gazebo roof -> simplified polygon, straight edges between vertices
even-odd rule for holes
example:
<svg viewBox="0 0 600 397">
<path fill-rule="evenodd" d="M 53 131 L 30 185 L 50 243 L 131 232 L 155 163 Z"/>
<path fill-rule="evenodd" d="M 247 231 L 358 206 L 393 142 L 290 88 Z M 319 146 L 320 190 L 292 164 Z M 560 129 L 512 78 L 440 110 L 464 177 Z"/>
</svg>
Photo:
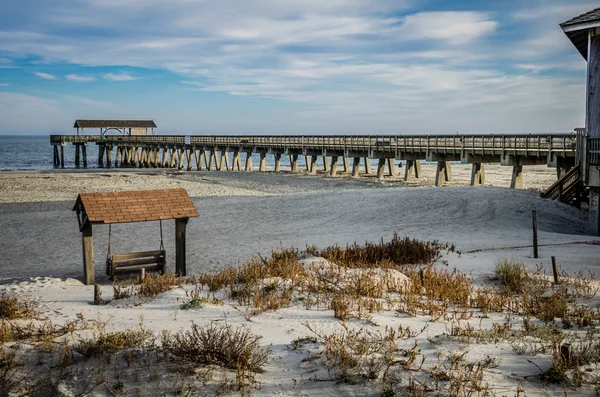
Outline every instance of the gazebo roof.
<svg viewBox="0 0 600 397">
<path fill-rule="evenodd" d="M 94 224 L 111 224 L 188 218 L 200 216 L 185 188 L 173 189 L 149 190 L 118 192 L 92 193 L 80 193 L 72 210 L 77 211 L 80 229 L 87 223 Z"/>
<path fill-rule="evenodd" d="M 588 46 L 588 30 L 594 28 L 600 27 L 600 8 L 597 8 L 586 13 L 580 15 L 565 22 L 560 25 L 564 32 L 584 58 L 587 60 Z"/>
<path fill-rule="evenodd" d="M 77 119 L 74 124 L 74 128 L 155 128 L 157 127 L 153 120 L 85 120 Z"/>
</svg>

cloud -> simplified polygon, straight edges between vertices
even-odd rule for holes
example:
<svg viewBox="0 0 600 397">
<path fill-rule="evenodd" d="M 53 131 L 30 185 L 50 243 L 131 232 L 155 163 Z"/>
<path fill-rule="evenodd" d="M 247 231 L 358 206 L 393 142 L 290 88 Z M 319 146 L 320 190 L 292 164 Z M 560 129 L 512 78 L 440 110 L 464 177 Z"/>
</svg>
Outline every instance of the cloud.
<svg viewBox="0 0 600 397">
<path fill-rule="evenodd" d="M 95 78 L 91 76 L 86 76 L 74 74 L 69 74 L 64 77 L 67 79 L 67 80 L 75 82 L 90 82 L 95 80 Z"/>
<path fill-rule="evenodd" d="M 422 39 L 441 40 L 454 43 L 467 43 L 493 32 L 499 26 L 498 22 L 491 20 L 487 14 L 478 12 L 425 12 L 406 16 L 403 20 L 399 30 L 401 34 L 406 34 L 409 38 Z"/>
<path fill-rule="evenodd" d="M 0 87 L 6 87 L 10 85 L 9 83 L 0 83 Z"/>
<path fill-rule="evenodd" d="M 67 5 L 59 1 L 40 2 L 33 11 L 17 2 L 10 9 L 15 25 L 0 25 L 0 53 L 23 58 L 32 55 L 46 63 L 102 67 L 96 78 L 112 81 L 131 81 L 144 76 L 142 68 L 167 71 L 164 75 L 182 83 L 176 89 L 199 92 L 198 97 L 215 92 L 248 98 L 267 98 L 297 112 L 288 116 L 300 122 L 297 126 L 340 125 L 345 113 L 353 122 L 345 126 L 350 129 L 367 128 L 370 121 L 375 131 L 390 132 L 399 124 L 412 131 L 429 129 L 429 124 L 444 131 L 443 123 L 435 124 L 433 120 L 466 121 L 487 131 L 486 122 L 492 124 L 492 116 L 512 110 L 516 117 L 507 116 L 498 122 L 515 129 L 519 124 L 540 131 L 577 123 L 584 82 L 581 66 L 585 64 L 556 24 L 575 15 L 590 1 L 531 0 L 523 10 L 515 9 L 513 1 L 500 12 L 488 2 L 467 2 L 469 9 L 454 3 L 439 7 L 445 11 L 423 11 L 414 0 L 244 0 L 171 0 L 87 0 Z M 552 116 L 528 117 L 523 108 L 533 115 L 554 110 Z M 177 119 L 194 119 L 198 113 L 193 112 Z M 464 124 L 450 129 L 469 129 Z M 384 122 L 391 123 L 386 131 Z"/>
<path fill-rule="evenodd" d="M 111 81 L 131 81 L 139 79 L 138 77 L 134 77 L 127 73 L 122 73 L 118 74 L 112 73 L 108 73 L 103 76 L 104 79 Z"/>
<path fill-rule="evenodd" d="M 56 80 L 57 78 L 57 77 L 51 74 L 40 72 L 35 72 L 34 74 L 39 77 L 46 80 Z"/>
</svg>

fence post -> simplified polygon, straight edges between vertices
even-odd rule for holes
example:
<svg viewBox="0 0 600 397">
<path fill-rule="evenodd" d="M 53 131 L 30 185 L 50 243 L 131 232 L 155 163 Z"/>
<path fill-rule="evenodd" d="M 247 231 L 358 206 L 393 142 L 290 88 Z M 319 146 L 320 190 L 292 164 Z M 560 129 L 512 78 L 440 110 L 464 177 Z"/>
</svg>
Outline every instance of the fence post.
<svg viewBox="0 0 600 397">
<path fill-rule="evenodd" d="M 537 221 L 536 210 L 532 210 L 532 214 L 533 232 L 533 252 L 534 258 L 538 258 L 538 250 L 537 229 Z"/>
</svg>

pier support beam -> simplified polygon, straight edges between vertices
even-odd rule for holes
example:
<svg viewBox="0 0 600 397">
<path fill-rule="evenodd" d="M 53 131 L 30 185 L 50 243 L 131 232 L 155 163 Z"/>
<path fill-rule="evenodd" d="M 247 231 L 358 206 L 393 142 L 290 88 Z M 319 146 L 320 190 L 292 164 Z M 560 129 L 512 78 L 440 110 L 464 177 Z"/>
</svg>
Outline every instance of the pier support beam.
<svg viewBox="0 0 600 397">
<path fill-rule="evenodd" d="M 219 169 L 220 171 L 227 170 L 229 169 L 227 155 L 225 151 L 221 151 L 220 155 L 219 164 Z"/>
<path fill-rule="evenodd" d="M 274 156 L 275 163 L 274 170 L 276 172 L 280 172 L 281 154 L 279 153 L 275 153 Z"/>
<path fill-rule="evenodd" d="M 111 165 L 112 159 L 112 151 L 113 147 L 111 146 L 106 146 L 106 166 L 107 168 L 111 168 L 112 164 Z"/>
<path fill-rule="evenodd" d="M 369 157 L 364 157 L 364 161 L 365 173 L 367 174 L 371 174 L 371 162 Z"/>
<path fill-rule="evenodd" d="M 183 168 L 184 153 L 184 149 L 178 149 L 178 170 L 182 170 Z"/>
<path fill-rule="evenodd" d="M 387 161 L 388 166 L 389 176 L 394 176 L 396 173 L 394 159 L 392 158 L 388 158 Z"/>
<path fill-rule="evenodd" d="M 168 152 L 167 148 L 163 148 L 162 154 L 161 165 L 162 168 L 166 168 L 168 163 Z M 134 149 L 135 151 L 135 148 Z"/>
<path fill-rule="evenodd" d="M 305 168 L 306 172 L 310 172 L 310 168 L 311 156 L 309 155 L 305 155 Z"/>
<path fill-rule="evenodd" d="M 484 165 L 483 163 L 473 162 L 472 165 L 471 180 L 470 185 L 472 186 L 476 186 L 485 184 L 485 170 Z"/>
<path fill-rule="evenodd" d="M 262 152 L 258 155 L 260 155 L 259 168 L 259 172 L 265 172 L 266 170 L 266 152 Z"/>
<path fill-rule="evenodd" d="M 521 165 L 515 165 L 513 166 L 510 189 L 523 189 L 523 185 L 522 176 L 523 166 Z"/>
<path fill-rule="evenodd" d="M 75 146 L 75 164 L 76 168 L 79 168 L 80 166 L 80 144 L 77 143 L 73 146 Z"/>
<path fill-rule="evenodd" d="M 314 174 L 316 173 L 317 166 L 317 162 L 318 156 L 314 155 L 311 157 L 309 173 Z"/>
<path fill-rule="evenodd" d="M 58 145 L 53 145 L 53 164 L 56 168 L 57 167 L 60 165 L 60 160 L 59 156 Z"/>
<path fill-rule="evenodd" d="M 329 171 L 329 161 L 327 157 L 328 156 L 324 156 L 326 155 L 322 156 L 323 162 L 323 171 L 326 173 L 330 172 Z"/>
<path fill-rule="evenodd" d="M 381 180 L 382 179 L 384 178 L 385 168 L 386 163 L 386 159 L 384 158 L 379 158 L 378 161 L 377 174 L 377 178 Z"/>
<path fill-rule="evenodd" d="M 337 170 L 338 156 L 332 156 L 331 159 L 330 175 L 333 176 L 337 176 Z"/>
<path fill-rule="evenodd" d="M 99 145 L 98 146 L 98 164 L 97 164 L 99 168 L 104 168 L 104 161 L 105 145 L 103 144 Z"/>
<path fill-rule="evenodd" d="M 354 157 L 353 160 L 352 173 L 352 177 L 358 177 L 359 175 L 360 161 L 360 157 Z"/>
<path fill-rule="evenodd" d="M 252 152 L 246 152 L 246 158 L 245 167 L 245 171 L 252 171 L 253 167 L 252 160 Z"/>
<path fill-rule="evenodd" d="M 343 157 L 343 171 L 344 173 L 348 173 L 349 171 L 349 162 L 348 157 L 344 156 Z"/>
<path fill-rule="evenodd" d="M 190 148 L 188 146 L 185 151 L 186 151 L 187 170 L 187 171 L 191 171 L 193 166 L 192 152 Z"/>
<path fill-rule="evenodd" d="M 87 168 L 87 152 L 86 147 L 87 149 L 87 144 L 83 144 L 82 147 L 83 165 L 84 168 Z"/>
<path fill-rule="evenodd" d="M 61 168 L 64 168 L 64 144 L 61 144 L 60 155 L 60 164 Z"/>
<path fill-rule="evenodd" d="M 421 165 L 420 160 L 406 160 L 406 165 L 405 170 L 404 181 L 412 180 L 413 178 L 417 179 L 420 178 L 421 172 Z"/>
<path fill-rule="evenodd" d="M 213 160 L 215 164 L 215 167 L 217 167 L 216 162 L 216 155 L 214 151 L 215 150 L 211 150 L 209 154 L 207 169 L 209 171 L 211 171 L 213 167 Z"/>
<path fill-rule="evenodd" d="M 240 155 L 239 151 L 235 151 L 233 155 L 233 171 L 240 171 L 242 170 L 241 163 Z"/>
<path fill-rule="evenodd" d="M 291 154 L 290 156 L 290 160 L 291 172 L 297 172 L 297 165 L 298 155 L 296 154 Z"/>
<path fill-rule="evenodd" d="M 442 186 L 446 182 L 451 181 L 451 167 L 449 161 L 438 161 L 437 164 L 435 186 Z"/>
</svg>

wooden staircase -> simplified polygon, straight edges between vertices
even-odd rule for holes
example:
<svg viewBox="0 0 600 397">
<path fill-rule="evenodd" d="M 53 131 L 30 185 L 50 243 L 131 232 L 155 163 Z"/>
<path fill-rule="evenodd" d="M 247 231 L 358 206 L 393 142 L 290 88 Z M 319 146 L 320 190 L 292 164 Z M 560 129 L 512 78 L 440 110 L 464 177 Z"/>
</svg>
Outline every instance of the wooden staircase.
<svg viewBox="0 0 600 397">
<path fill-rule="evenodd" d="M 584 187 L 580 175 L 580 165 L 576 165 L 546 190 L 540 193 L 541 198 L 549 198 L 554 200 L 558 199 L 560 201 L 565 203 L 578 205 L 584 193 Z"/>
</svg>

